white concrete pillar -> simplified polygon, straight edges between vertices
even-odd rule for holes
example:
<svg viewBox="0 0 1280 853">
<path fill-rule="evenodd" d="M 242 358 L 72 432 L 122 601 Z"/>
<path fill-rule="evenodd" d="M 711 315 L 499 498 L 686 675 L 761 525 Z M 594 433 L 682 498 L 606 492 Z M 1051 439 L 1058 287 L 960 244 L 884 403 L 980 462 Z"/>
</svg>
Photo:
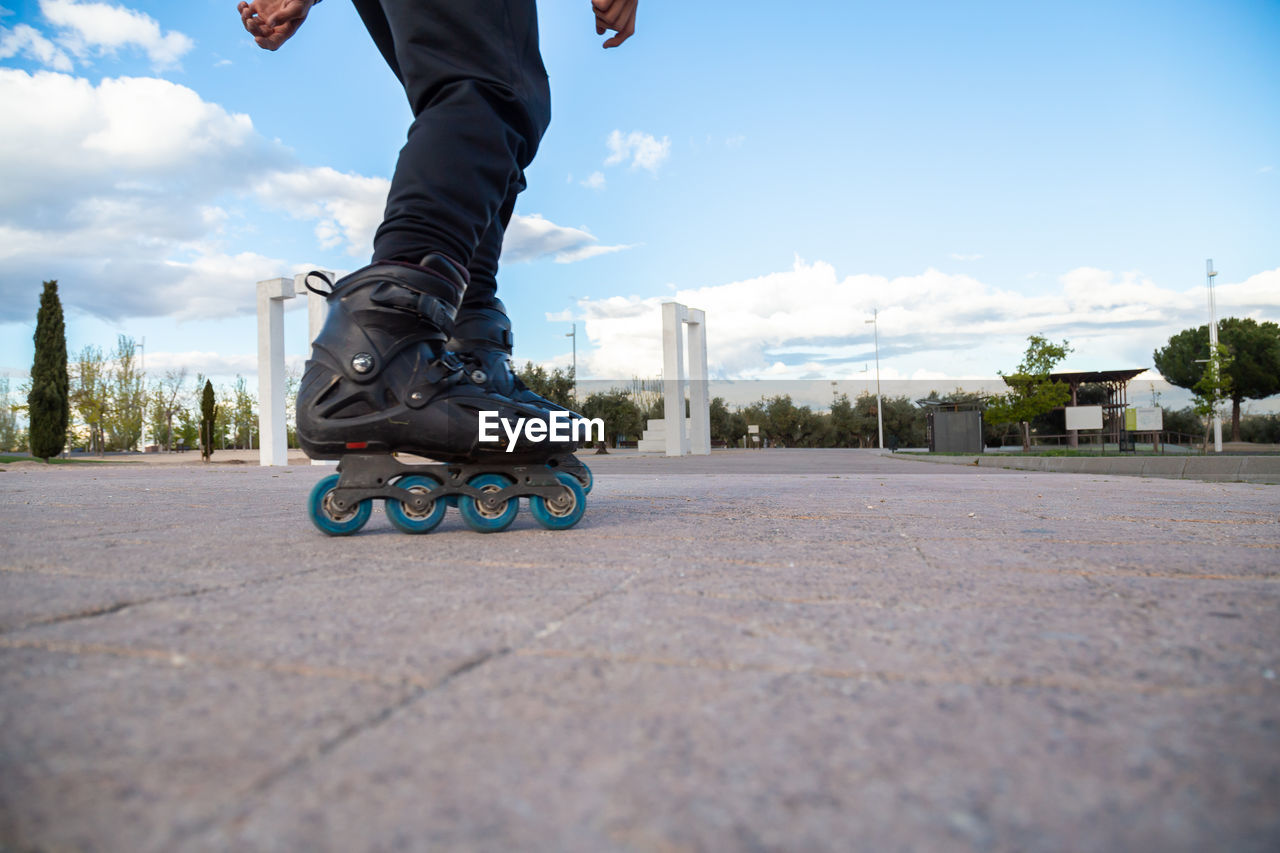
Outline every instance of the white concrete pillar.
<svg viewBox="0 0 1280 853">
<path fill-rule="evenodd" d="M 704 311 L 687 307 L 678 303 L 663 303 L 664 390 L 664 426 L 667 456 L 694 454 L 705 455 L 711 452 L 707 355 Z M 686 387 L 688 388 L 690 416 L 687 422 L 684 415 Z M 688 368 L 685 358 L 687 334 Z"/>
<path fill-rule="evenodd" d="M 285 361 L 283 324 L 284 300 L 295 298 L 293 283 L 285 277 L 257 282 L 258 340 L 258 374 L 260 466 L 287 465 L 287 430 L 285 416 Z"/>
<path fill-rule="evenodd" d="M 305 282 L 306 274 L 299 274 L 294 276 L 294 288 L 297 295 L 306 294 L 307 298 L 308 322 L 308 348 L 318 335 L 327 317 L 327 301 L 325 297 L 308 290 Z M 318 271 L 327 277 L 331 286 L 336 280 L 339 274 L 329 271 Z"/>
<path fill-rule="evenodd" d="M 663 320 L 664 382 L 664 427 L 667 456 L 683 456 L 689 452 L 689 442 L 685 427 L 685 396 L 686 378 L 684 357 L 685 339 L 683 324 L 688 314 L 686 306 L 674 302 L 662 303 Z"/>
<path fill-rule="evenodd" d="M 688 373 L 690 402 L 689 453 L 696 455 L 708 455 L 711 450 L 707 356 L 706 339 L 705 312 L 698 309 L 689 309 L 687 322 L 688 336 Z"/>
<path fill-rule="evenodd" d="M 310 292 L 305 286 L 306 274 L 299 274 L 290 279 L 284 277 L 257 282 L 260 466 L 287 465 L 287 426 L 283 300 L 294 298 L 296 294 L 306 293 L 308 306 L 308 350 L 322 327 L 327 315 L 326 297 Z M 328 271 L 318 271 L 329 279 L 330 284 L 337 280 L 339 274 Z M 312 460 L 312 464 L 336 464 L 330 461 Z"/>
<path fill-rule="evenodd" d="M 309 357 L 311 344 L 318 336 L 327 317 L 328 303 L 324 296 L 309 290 L 306 286 L 306 280 L 307 274 L 297 274 L 294 278 L 295 293 L 306 294 L 308 318 L 308 341 L 307 348 Z M 328 271 L 317 271 L 324 275 L 329 281 L 330 287 L 340 277 L 339 273 Z M 337 464 L 335 460 L 325 460 L 311 459 L 311 466 L 332 466 Z"/>
</svg>

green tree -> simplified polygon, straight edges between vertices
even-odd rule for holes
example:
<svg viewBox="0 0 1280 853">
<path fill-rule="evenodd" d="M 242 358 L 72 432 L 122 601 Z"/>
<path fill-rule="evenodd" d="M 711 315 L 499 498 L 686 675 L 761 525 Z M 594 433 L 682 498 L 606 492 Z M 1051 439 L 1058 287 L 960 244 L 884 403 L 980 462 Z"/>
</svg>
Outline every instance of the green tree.
<svg viewBox="0 0 1280 853">
<path fill-rule="evenodd" d="M 832 442 L 835 447 L 854 447 L 859 445 L 859 439 L 856 416 L 854 406 L 850 401 L 847 394 L 842 393 L 834 398 L 829 415 Z"/>
<path fill-rule="evenodd" d="M 150 418 L 152 435 L 160 442 L 165 451 L 171 451 L 175 442 L 174 419 L 182 409 L 180 401 L 183 396 L 187 373 L 186 367 L 166 370 L 163 377 L 155 382 L 152 388 L 150 404 Z"/>
<path fill-rule="evenodd" d="M 711 438 L 713 442 L 721 442 L 730 447 L 735 447 L 746 433 L 746 421 L 740 414 L 730 411 L 724 399 L 720 397 L 713 397 L 709 405 L 709 414 Z"/>
<path fill-rule="evenodd" d="M 1013 374 L 999 373 L 1011 390 L 1004 395 L 990 398 L 985 415 L 995 423 L 1019 423 L 1021 427 L 1023 451 L 1030 451 L 1030 420 L 1063 405 L 1070 399 L 1069 386 L 1065 383 L 1051 381 L 1050 375 L 1055 365 L 1062 361 L 1072 349 L 1066 340 L 1057 345 L 1038 335 L 1028 337 L 1028 345 L 1021 362 Z"/>
<path fill-rule="evenodd" d="M 1246 399 L 1260 399 L 1280 393 L 1280 325 L 1274 322 L 1260 322 L 1247 318 L 1224 318 L 1219 324 L 1219 342 L 1225 346 L 1232 359 L 1230 368 L 1221 368 L 1231 384 L 1232 420 L 1231 441 L 1240 441 L 1240 422 L 1242 401 Z M 1170 338 L 1167 345 L 1153 352 L 1153 362 L 1166 381 L 1177 386 L 1193 390 L 1206 371 L 1209 357 L 1209 333 L 1207 324 L 1197 328 L 1184 330 Z"/>
<path fill-rule="evenodd" d="M 7 373 L 0 377 L 0 450 L 12 451 L 17 449 L 20 443 L 17 414 L 10 400 L 10 379 Z"/>
<path fill-rule="evenodd" d="M 175 442 L 182 450 L 198 447 L 200 432 L 200 423 L 193 409 L 182 408 L 177 415 L 178 424 L 175 430 Z"/>
<path fill-rule="evenodd" d="M 1186 407 L 1176 410 L 1166 407 L 1161 407 L 1163 412 L 1163 422 L 1164 430 L 1168 433 L 1182 434 L 1190 436 L 1195 435 L 1201 427 L 1201 420 L 1192 407 Z"/>
<path fill-rule="evenodd" d="M 247 389 L 247 383 L 243 376 L 237 375 L 236 382 L 231 390 L 229 399 L 224 407 L 227 409 L 228 423 L 235 447 L 242 449 L 254 449 L 256 431 L 258 423 L 256 399 Z"/>
<path fill-rule="evenodd" d="M 117 346 L 111 360 L 111 371 L 107 386 L 107 403 L 104 427 L 111 447 L 122 450 L 134 449 L 140 439 L 147 406 L 145 378 L 141 371 L 137 342 L 130 336 L 120 334 L 117 338 Z"/>
<path fill-rule="evenodd" d="M 598 445 L 601 453 L 608 444 L 615 444 L 624 437 L 638 437 L 643 430 L 640 410 L 625 390 L 613 389 L 607 392 L 593 392 L 581 403 L 581 414 L 590 419 L 601 418 L 605 425 L 605 442 Z"/>
<path fill-rule="evenodd" d="M 1220 405 L 1225 401 L 1232 398 L 1233 392 L 1230 374 L 1230 367 L 1233 360 L 1225 344 L 1220 343 L 1211 348 L 1209 366 L 1194 387 L 1193 410 L 1204 419 L 1205 429 L 1204 449 L 1207 453 L 1213 419 L 1218 416 Z"/>
<path fill-rule="evenodd" d="M 206 379 L 201 398 L 200 444 L 202 459 L 207 462 L 213 454 L 215 425 L 217 420 L 218 410 L 215 400 L 215 394 L 211 381 Z"/>
<path fill-rule="evenodd" d="M 1268 444 L 1280 444 L 1280 414 L 1246 416 L 1242 421 L 1242 432 L 1245 441 Z"/>
<path fill-rule="evenodd" d="M 906 396 L 882 397 L 884 412 L 885 443 L 887 448 L 908 447 L 921 447 L 925 445 L 925 413 Z"/>
<path fill-rule="evenodd" d="M 572 409 L 576 405 L 573 394 L 574 388 L 574 368 L 564 369 L 557 367 L 550 372 L 540 365 L 534 365 L 531 361 L 527 361 L 525 367 L 518 372 L 518 376 L 530 390 L 561 406 Z"/>
<path fill-rule="evenodd" d="M 108 406 L 107 391 L 107 380 L 108 370 L 105 357 L 100 347 L 87 345 L 77 354 L 71 376 L 71 400 L 78 416 L 87 429 L 87 451 L 101 453 L 105 450 L 105 433 L 104 426 Z"/>
<path fill-rule="evenodd" d="M 27 400 L 31 451 L 33 456 L 46 460 L 61 453 L 65 446 L 70 417 L 69 381 L 64 317 L 58 294 L 56 281 L 45 281 L 43 287 L 34 337 L 35 351 L 31 376 L 31 385 Z"/>
</svg>

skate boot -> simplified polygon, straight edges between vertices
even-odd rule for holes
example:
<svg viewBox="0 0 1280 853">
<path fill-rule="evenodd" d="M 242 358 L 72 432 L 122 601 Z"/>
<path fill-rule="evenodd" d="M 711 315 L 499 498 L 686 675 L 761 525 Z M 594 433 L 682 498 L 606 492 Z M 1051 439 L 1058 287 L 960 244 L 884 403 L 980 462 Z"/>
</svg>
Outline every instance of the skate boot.
<svg viewBox="0 0 1280 853">
<path fill-rule="evenodd" d="M 326 534 L 354 534 L 370 518 L 373 499 L 384 499 L 389 520 L 404 532 L 425 533 L 440 523 L 452 496 L 467 524 L 485 533 L 504 529 L 516 518 L 520 497 L 528 498 L 534 518 L 551 530 L 575 525 L 585 511 L 585 494 L 575 473 L 574 445 L 543 409 L 516 402 L 471 381 L 457 358 L 444 349 L 466 284 L 465 272 L 442 255 L 430 255 L 419 265 L 394 262 L 378 262 L 338 281 L 325 295 L 330 306 L 327 321 L 316 339 L 298 392 L 297 419 L 299 442 L 311 458 L 340 460 L 338 474 L 321 480 L 311 494 L 311 520 Z M 429 457 L 435 464 L 405 463 L 395 453 Z"/>
<path fill-rule="evenodd" d="M 554 413 L 564 413 L 571 421 L 587 422 L 585 417 L 538 394 L 529 388 L 512 369 L 513 338 L 510 321 L 503 303 L 496 296 L 480 307 L 463 306 L 459 311 L 447 349 L 460 358 L 470 381 L 487 390 L 515 401 Z M 577 467 L 572 471 L 579 479 L 586 493 L 590 493 L 593 483 L 590 469 L 575 457 Z"/>
</svg>

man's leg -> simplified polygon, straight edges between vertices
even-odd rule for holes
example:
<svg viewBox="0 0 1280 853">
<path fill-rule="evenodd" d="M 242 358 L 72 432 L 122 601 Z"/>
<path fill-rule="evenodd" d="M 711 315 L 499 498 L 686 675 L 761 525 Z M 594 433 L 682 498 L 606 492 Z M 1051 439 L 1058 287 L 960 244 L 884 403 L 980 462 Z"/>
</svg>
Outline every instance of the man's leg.
<svg viewBox="0 0 1280 853">
<path fill-rule="evenodd" d="M 397 163 L 383 221 L 374 239 L 374 260 L 416 261 L 429 252 L 441 252 L 468 267 L 490 224 L 501 220 L 505 205 L 515 206 L 511 188 L 521 184 L 523 170 L 531 161 L 550 118 L 549 92 L 539 50 L 534 0 L 357 0 L 357 6 L 378 46 L 399 75 L 415 117 Z"/>
</svg>

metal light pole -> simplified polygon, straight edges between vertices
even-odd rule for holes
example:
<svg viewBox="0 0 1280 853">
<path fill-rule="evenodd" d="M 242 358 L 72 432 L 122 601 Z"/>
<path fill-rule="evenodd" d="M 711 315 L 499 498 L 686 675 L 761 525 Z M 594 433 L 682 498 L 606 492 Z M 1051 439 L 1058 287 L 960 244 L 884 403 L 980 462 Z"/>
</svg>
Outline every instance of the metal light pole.
<svg viewBox="0 0 1280 853">
<path fill-rule="evenodd" d="M 567 337 L 571 337 L 573 341 L 573 396 L 576 401 L 577 397 L 577 385 L 576 362 L 576 321 L 572 327 L 572 332 L 564 334 Z"/>
<path fill-rule="evenodd" d="M 142 404 L 141 421 L 141 433 L 139 438 L 140 450 L 145 453 L 147 442 L 147 408 L 145 392 L 146 385 L 145 358 L 145 336 L 143 336 L 139 345 L 140 372 L 143 380 L 144 395 Z"/>
<path fill-rule="evenodd" d="M 875 345 L 876 374 L 877 390 L 877 415 L 879 439 L 879 449 L 884 450 L 883 422 L 878 353 L 878 309 L 873 309 L 873 319 L 864 322 L 873 325 L 873 330 Z"/>
<path fill-rule="evenodd" d="M 1209 330 L 1210 351 L 1209 356 L 1209 368 L 1213 373 L 1213 379 L 1216 387 L 1220 377 L 1217 347 L 1218 343 L 1218 330 L 1216 318 L 1216 310 L 1214 290 L 1214 279 L 1218 273 L 1213 268 L 1212 259 L 1208 259 L 1206 263 L 1208 299 L 1210 317 Z M 1222 453 L 1222 426 L 1218 411 L 1215 405 L 1212 419 L 1214 440 L 1214 449 L 1216 453 Z"/>
</svg>

